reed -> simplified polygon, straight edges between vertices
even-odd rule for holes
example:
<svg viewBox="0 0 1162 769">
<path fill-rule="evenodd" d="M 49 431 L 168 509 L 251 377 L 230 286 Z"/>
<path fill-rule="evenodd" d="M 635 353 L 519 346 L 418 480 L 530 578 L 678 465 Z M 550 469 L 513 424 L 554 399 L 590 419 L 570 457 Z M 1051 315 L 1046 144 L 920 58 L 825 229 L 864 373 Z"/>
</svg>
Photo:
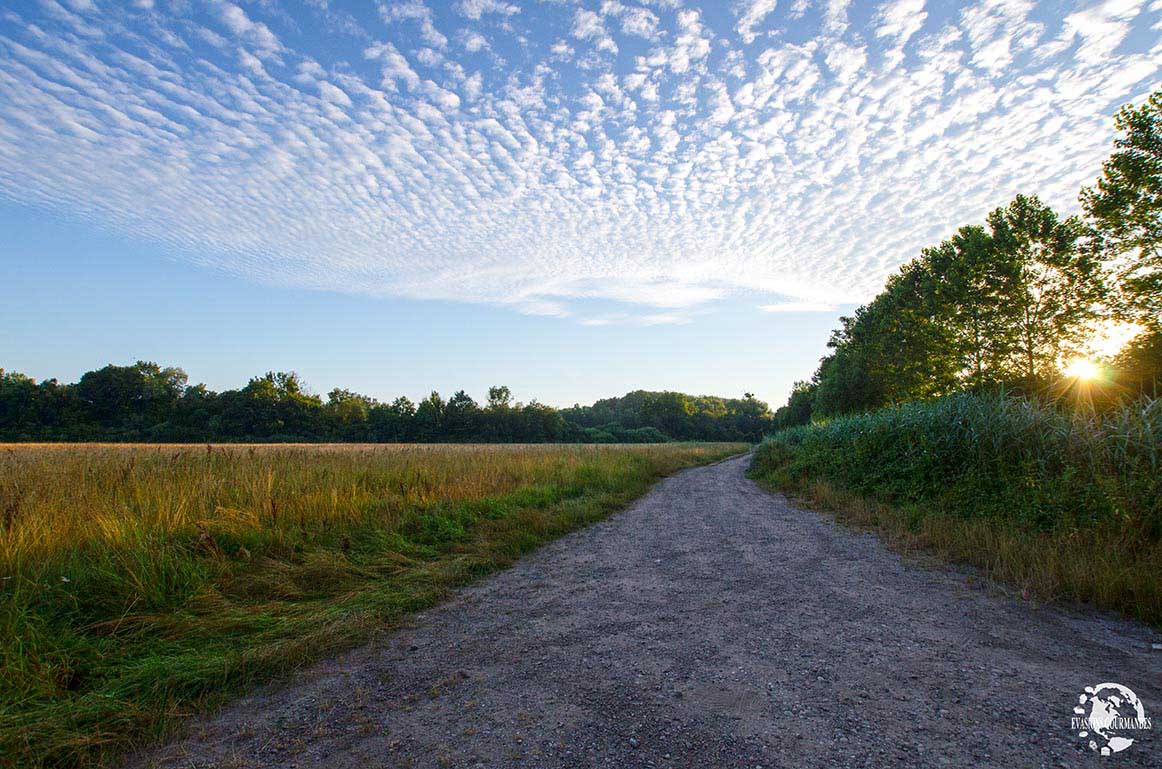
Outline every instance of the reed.
<svg viewBox="0 0 1162 769">
<path fill-rule="evenodd" d="M 927 402 L 918 402 L 777 432 L 758 448 L 751 474 L 776 487 L 800 492 L 836 510 L 842 517 L 879 528 L 896 540 L 929 547 L 953 559 L 972 563 L 1029 594 L 1088 602 L 1160 625 L 1162 618 L 1162 400 L 1143 400 L 1106 414 L 1075 413 L 1016 397 L 963 394 Z"/>
</svg>

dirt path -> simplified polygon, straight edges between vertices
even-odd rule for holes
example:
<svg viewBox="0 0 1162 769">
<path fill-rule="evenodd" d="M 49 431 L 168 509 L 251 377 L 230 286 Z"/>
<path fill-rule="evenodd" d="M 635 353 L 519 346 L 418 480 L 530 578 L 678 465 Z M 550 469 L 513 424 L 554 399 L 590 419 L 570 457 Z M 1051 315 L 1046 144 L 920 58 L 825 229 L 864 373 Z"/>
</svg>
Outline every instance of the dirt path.
<svg viewBox="0 0 1162 769">
<path fill-rule="evenodd" d="M 908 565 L 869 534 L 854 532 L 765 492 L 744 477 L 746 457 L 673 475 L 627 511 L 588 529 L 565 537 L 375 643 L 308 671 L 294 687 L 260 691 L 191 730 L 189 737 L 141 760 L 147 765 L 269 767 L 817 767 L 946 766 L 955 767 L 1162 766 L 1162 652 L 1149 650 L 1159 635 L 1140 625 L 1097 615 L 1029 604 L 971 584 L 964 573 Z M 1134 689 L 1158 725 L 1127 750 L 1106 760 L 1087 752 L 1068 728 L 1073 705 L 1085 685 L 1116 681 Z"/>
</svg>

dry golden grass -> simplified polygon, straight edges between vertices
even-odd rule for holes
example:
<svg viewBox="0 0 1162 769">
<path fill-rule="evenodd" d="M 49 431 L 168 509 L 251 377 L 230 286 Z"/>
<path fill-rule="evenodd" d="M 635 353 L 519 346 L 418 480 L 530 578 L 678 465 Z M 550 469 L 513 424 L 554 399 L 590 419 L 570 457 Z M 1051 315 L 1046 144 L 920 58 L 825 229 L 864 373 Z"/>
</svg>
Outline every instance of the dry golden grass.
<svg viewBox="0 0 1162 769">
<path fill-rule="evenodd" d="M 1162 544 L 1135 542 L 1135 534 L 1114 524 L 1067 532 L 1039 532 L 994 518 L 964 518 L 883 504 L 839 488 L 821 479 L 807 482 L 800 492 L 812 504 L 835 514 L 839 521 L 877 531 L 892 547 L 902 551 L 919 550 L 951 562 L 977 566 L 988 579 L 1013 587 L 1021 597 L 1089 603 L 1100 608 L 1132 614 L 1157 625 L 1162 614 Z"/>
<path fill-rule="evenodd" d="M 360 639 L 402 615 L 435 602 L 451 588 L 507 564 L 542 542 L 608 514 L 642 492 L 661 475 L 743 451 L 739 444 L 589 445 L 132 445 L 23 444 L 0 446 L 0 765 L 75 765 L 102 761 L 132 742 L 168 729 L 178 717 Z"/>
<path fill-rule="evenodd" d="M 161 445 L 155 444 L 0 444 L 0 512 L 6 525 L 0 548 L 0 565 L 77 548 L 88 541 L 119 542 L 145 535 L 155 537 L 195 529 L 239 531 L 324 526 L 365 516 L 371 507 L 376 516 L 390 518 L 401 510 L 505 494 L 520 487 L 564 480 L 583 469 L 602 467 L 619 456 L 650 457 L 702 449 L 649 446 L 462 445 L 278 444 Z"/>
</svg>

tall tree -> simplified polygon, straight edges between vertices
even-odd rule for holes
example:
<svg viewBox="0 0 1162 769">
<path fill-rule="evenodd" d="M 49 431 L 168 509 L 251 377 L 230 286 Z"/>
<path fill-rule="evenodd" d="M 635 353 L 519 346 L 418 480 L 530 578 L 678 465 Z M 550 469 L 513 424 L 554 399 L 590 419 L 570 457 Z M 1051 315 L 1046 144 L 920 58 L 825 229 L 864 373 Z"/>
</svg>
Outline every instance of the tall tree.
<svg viewBox="0 0 1162 769">
<path fill-rule="evenodd" d="M 454 440 L 466 440 L 470 439 L 478 434 L 478 423 L 479 409 L 477 404 L 464 390 L 459 390 L 448 400 L 444 410 L 444 430 L 447 436 Z"/>
<path fill-rule="evenodd" d="M 488 392 L 488 408 L 493 410 L 497 409 L 506 408 L 510 406 L 512 398 L 511 390 L 506 386 L 490 386 Z"/>
<path fill-rule="evenodd" d="M 651 426 L 674 438 L 685 438 L 689 435 L 695 412 L 695 406 L 686 395 L 673 392 L 651 393 L 645 400 L 642 406 L 642 418 Z"/>
<path fill-rule="evenodd" d="M 994 258 L 1000 262 L 1000 271 L 1008 276 L 1004 288 L 1005 324 L 995 330 L 999 342 L 1011 348 L 1010 362 L 1014 373 L 1030 384 L 1054 371 L 1064 355 L 1079 351 L 1092 335 L 1094 322 L 1100 317 L 1100 304 L 1105 295 L 1100 263 L 1087 250 L 1077 247 L 1082 228 L 1078 218 L 1061 219 L 1035 196 L 1018 195 L 1007 207 L 995 209 L 988 217 Z"/>
<path fill-rule="evenodd" d="M 1095 187 L 1086 188 L 1080 193 L 1083 207 L 1099 237 L 1099 244 L 1114 266 L 1121 288 L 1121 309 L 1131 318 L 1157 331 L 1162 327 L 1162 90 L 1156 91 L 1140 106 L 1126 105 L 1115 117 L 1115 127 L 1121 134 L 1115 141 L 1115 151 L 1103 165 L 1102 174 Z"/>
<path fill-rule="evenodd" d="M 416 435 L 420 440 L 437 440 L 444 437 L 444 416 L 446 405 L 444 401 L 437 391 L 432 391 L 429 396 L 419 403 L 413 419 Z"/>
<path fill-rule="evenodd" d="M 163 368 L 156 363 L 140 361 L 128 366 L 107 365 L 101 369 L 84 373 L 76 387 L 76 393 L 87 408 L 91 420 L 107 428 L 134 431 L 164 421 L 181 396 L 187 382 L 187 376 L 181 369 L 169 367 Z"/>
<path fill-rule="evenodd" d="M 966 226 L 937 246 L 924 249 L 922 258 L 926 267 L 924 292 L 931 314 L 943 336 L 943 354 L 950 357 L 950 364 L 963 382 L 971 387 L 979 387 L 996 382 L 1002 377 L 1010 339 L 996 333 L 1006 312 L 1005 287 L 1015 277 L 993 253 L 993 241 L 983 226 Z"/>
<path fill-rule="evenodd" d="M 823 417 L 868 410 L 877 407 L 886 402 L 881 380 L 872 376 L 868 352 L 861 343 L 863 336 L 860 332 L 861 319 L 867 312 L 867 307 L 859 307 L 853 316 L 840 317 L 840 328 L 833 330 L 827 345 L 834 351 L 823 358 L 813 380 L 816 387 L 813 410 Z"/>
</svg>

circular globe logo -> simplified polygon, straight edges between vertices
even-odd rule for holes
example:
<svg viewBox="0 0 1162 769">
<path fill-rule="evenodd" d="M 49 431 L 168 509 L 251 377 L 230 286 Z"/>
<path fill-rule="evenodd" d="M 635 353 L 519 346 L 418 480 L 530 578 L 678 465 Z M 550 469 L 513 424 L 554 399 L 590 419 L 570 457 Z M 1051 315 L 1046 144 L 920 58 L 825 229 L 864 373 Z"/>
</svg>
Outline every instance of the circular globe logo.
<svg viewBox="0 0 1162 769">
<path fill-rule="evenodd" d="M 1079 698 L 1079 703 L 1073 710 L 1072 727 L 1081 739 L 1087 740 L 1090 748 L 1104 756 L 1123 751 L 1134 743 L 1134 732 L 1151 729 L 1151 720 L 1146 716 L 1143 705 L 1135 693 L 1127 687 L 1117 683 L 1109 682 L 1086 688 Z"/>
</svg>

